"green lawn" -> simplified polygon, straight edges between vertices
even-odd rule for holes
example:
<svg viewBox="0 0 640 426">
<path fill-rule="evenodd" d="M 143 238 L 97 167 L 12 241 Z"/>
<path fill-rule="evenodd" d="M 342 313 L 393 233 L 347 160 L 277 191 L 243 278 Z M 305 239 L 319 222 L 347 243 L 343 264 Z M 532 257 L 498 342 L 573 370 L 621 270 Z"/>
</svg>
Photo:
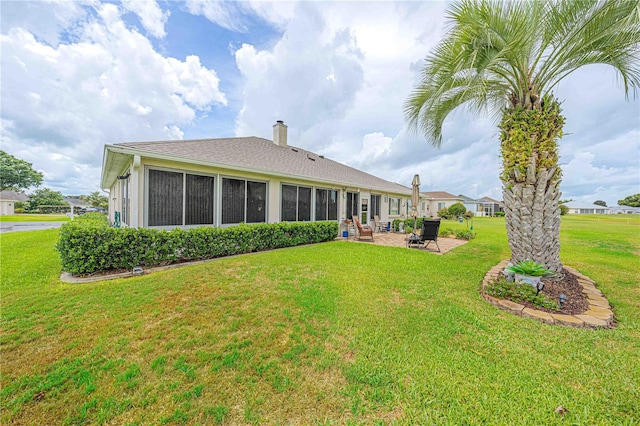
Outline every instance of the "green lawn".
<svg viewBox="0 0 640 426">
<path fill-rule="evenodd" d="M 60 265 L 54 247 L 58 230 L 0 235 L 2 292 L 0 424 L 26 424 L 392 424 L 635 425 L 640 423 L 640 218 L 636 216 L 564 217 L 561 236 L 563 261 L 595 280 L 614 306 L 618 327 L 608 330 L 582 330 L 553 326 L 511 315 L 488 304 L 478 294 L 484 272 L 509 255 L 503 218 L 475 220 L 476 239 L 443 256 L 411 250 L 345 242 L 334 242 L 223 259 L 135 278 L 79 285 L 59 282 Z M 553 412 L 560 404 L 569 411 L 563 416 Z"/>
<path fill-rule="evenodd" d="M 57 214 L 16 214 L 18 215 L 4 216 L 0 216 L 0 222 L 66 222 L 70 220 L 69 216 Z"/>
</svg>

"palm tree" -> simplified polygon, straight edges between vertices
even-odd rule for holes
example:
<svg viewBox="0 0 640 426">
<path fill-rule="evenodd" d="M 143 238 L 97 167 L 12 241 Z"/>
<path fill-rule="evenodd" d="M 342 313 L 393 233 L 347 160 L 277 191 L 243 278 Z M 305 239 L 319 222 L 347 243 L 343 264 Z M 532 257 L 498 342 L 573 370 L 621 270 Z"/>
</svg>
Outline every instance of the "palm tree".
<svg viewBox="0 0 640 426">
<path fill-rule="evenodd" d="M 640 84 L 640 4 L 638 0 L 584 1 L 580 0 L 556 1 L 511 1 L 503 2 L 462 0 L 450 6 L 447 12 L 450 25 L 446 36 L 426 59 L 420 81 L 405 103 L 405 116 L 410 129 L 424 134 L 432 145 L 439 147 L 442 140 L 442 125 L 449 113 L 463 105 L 475 114 L 489 110 L 501 118 L 499 126 L 503 167 L 501 175 L 508 238 L 514 262 L 532 259 L 555 271 L 561 271 L 559 232 L 560 228 L 559 189 L 561 171 L 558 162 L 557 141 L 561 138 L 564 122 L 559 101 L 555 99 L 553 93 L 559 82 L 580 67 L 591 64 L 605 64 L 613 66 L 619 73 L 627 98 L 630 90 L 635 94 Z"/>
</svg>

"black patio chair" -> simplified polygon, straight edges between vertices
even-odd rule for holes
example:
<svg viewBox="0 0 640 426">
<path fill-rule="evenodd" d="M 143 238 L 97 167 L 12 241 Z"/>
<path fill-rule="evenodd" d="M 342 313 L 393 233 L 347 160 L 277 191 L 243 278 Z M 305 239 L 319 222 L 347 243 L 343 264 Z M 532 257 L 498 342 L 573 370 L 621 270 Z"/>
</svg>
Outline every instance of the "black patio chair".
<svg viewBox="0 0 640 426">
<path fill-rule="evenodd" d="M 440 219 L 423 219 L 420 237 L 420 243 L 426 243 L 423 248 L 427 248 L 428 245 L 433 241 L 436 245 L 439 253 L 440 249 L 437 240 L 439 231 Z"/>
</svg>

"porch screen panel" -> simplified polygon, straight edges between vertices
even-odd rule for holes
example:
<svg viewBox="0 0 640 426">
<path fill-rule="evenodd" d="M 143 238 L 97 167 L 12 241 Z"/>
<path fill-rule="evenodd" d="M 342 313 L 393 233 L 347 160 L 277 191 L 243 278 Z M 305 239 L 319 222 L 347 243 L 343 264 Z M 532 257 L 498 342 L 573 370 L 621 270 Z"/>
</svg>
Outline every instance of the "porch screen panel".
<svg viewBox="0 0 640 426">
<path fill-rule="evenodd" d="M 214 212 L 213 204 L 214 202 L 214 178 L 209 176 L 201 176 L 186 174 L 186 196 L 185 205 L 186 203 L 185 225 L 213 224 Z"/>
<path fill-rule="evenodd" d="M 245 181 L 243 180 L 223 178 L 222 183 L 222 224 L 236 224 L 245 221 Z"/>
<path fill-rule="evenodd" d="M 315 220 L 320 221 L 327 220 L 328 194 L 329 191 L 324 189 L 316 189 L 315 214 Z"/>
<path fill-rule="evenodd" d="M 266 222 L 266 183 L 262 182 L 255 182 L 247 181 L 247 200 L 246 223 L 262 223 Z"/>
<path fill-rule="evenodd" d="M 183 174 L 179 173 L 157 170 L 149 170 L 149 175 L 148 222 L 149 226 L 169 226 L 182 225 L 183 217 Z"/>
<path fill-rule="evenodd" d="M 311 196 L 312 192 L 311 188 L 299 187 L 298 190 L 298 221 L 311 221 Z"/>
<path fill-rule="evenodd" d="M 130 183 L 130 176 L 128 178 L 122 181 L 122 209 L 121 222 L 129 225 L 130 223 L 129 217 L 130 213 L 130 189 L 129 191 Z"/>
<path fill-rule="evenodd" d="M 371 198 L 370 214 L 370 218 L 373 220 L 375 215 L 380 216 L 380 204 L 381 196 L 379 195 L 372 195 Z"/>
<path fill-rule="evenodd" d="M 355 193 L 347 192 L 347 204 L 346 209 L 347 219 L 352 220 L 353 216 L 357 216 L 358 214 L 358 207 L 359 197 L 357 193 Z"/>
<path fill-rule="evenodd" d="M 286 185 L 282 185 L 282 196 L 281 209 L 282 221 L 297 221 L 297 192 L 298 188 L 296 186 Z"/>
<path fill-rule="evenodd" d="M 328 190 L 328 211 L 327 220 L 338 220 L 338 190 Z"/>
</svg>

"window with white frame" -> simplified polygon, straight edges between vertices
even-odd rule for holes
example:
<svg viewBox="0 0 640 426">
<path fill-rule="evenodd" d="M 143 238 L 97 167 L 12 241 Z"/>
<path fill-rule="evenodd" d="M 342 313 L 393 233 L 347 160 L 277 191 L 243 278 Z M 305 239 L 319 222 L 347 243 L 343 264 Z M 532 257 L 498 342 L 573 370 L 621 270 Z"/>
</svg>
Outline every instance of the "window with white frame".
<svg viewBox="0 0 640 426">
<path fill-rule="evenodd" d="M 389 197 L 389 215 L 399 215 L 400 213 L 400 198 Z"/>
</svg>

